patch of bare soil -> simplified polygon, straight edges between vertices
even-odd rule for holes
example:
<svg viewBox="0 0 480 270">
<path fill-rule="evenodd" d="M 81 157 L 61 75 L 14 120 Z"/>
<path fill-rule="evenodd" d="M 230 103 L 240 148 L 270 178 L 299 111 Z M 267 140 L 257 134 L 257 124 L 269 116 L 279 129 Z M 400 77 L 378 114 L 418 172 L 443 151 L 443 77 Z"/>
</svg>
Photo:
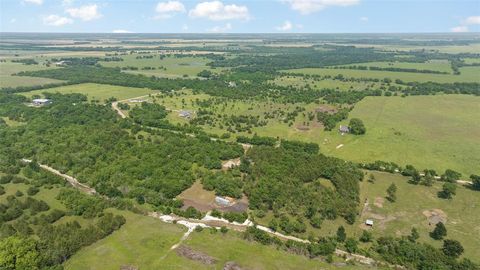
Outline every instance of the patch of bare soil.
<svg viewBox="0 0 480 270">
<path fill-rule="evenodd" d="M 425 210 L 421 213 L 425 216 L 426 216 L 429 226 L 433 226 L 440 222 L 445 223 L 446 223 L 447 219 L 447 215 L 443 210 L 439 209 L 434 209 L 430 210 Z"/>
<path fill-rule="evenodd" d="M 134 266 L 128 265 L 122 265 L 120 268 L 120 270 L 138 270 L 138 268 Z"/>
<path fill-rule="evenodd" d="M 322 105 L 320 105 L 317 109 L 316 107 L 315 112 L 320 112 L 324 113 L 333 114 L 337 112 L 338 112 L 338 110 L 337 108 L 330 105 L 324 104 Z"/>
<path fill-rule="evenodd" d="M 240 158 L 236 158 L 236 159 L 227 160 L 222 162 L 222 168 L 223 170 L 227 170 L 232 168 L 235 167 L 240 166 L 241 162 Z"/>
<path fill-rule="evenodd" d="M 177 255 L 196 261 L 209 265 L 215 264 L 217 261 L 216 259 L 204 253 L 191 249 L 191 248 L 184 245 L 180 245 L 176 250 Z"/>
<path fill-rule="evenodd" d="M 381 208 L 383 208 L 383 203 L 385 202 L 384 198 L 380 197 L 376 197 L 374 203 L 375 206 Z"/>
<path fill-rule="evenodd" d="M 236 263 L 232 261 L 231 261 L 229 262 L 228 262 L 224 265 L 223 270 L 246 270 L 246 269 L 241 267 Z"/>
<path fill-rule="evenodd" d="M 310 130 L 310 127 L 304 125 L 300 125 L 295 128 L 299 131 L 306 131 Z"/>
</svg>

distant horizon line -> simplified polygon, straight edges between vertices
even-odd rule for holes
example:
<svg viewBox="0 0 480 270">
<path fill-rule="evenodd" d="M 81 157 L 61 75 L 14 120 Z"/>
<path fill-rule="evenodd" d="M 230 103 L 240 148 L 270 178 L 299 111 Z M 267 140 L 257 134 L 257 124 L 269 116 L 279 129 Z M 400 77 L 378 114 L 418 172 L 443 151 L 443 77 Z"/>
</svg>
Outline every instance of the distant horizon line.
<svg viewBox="0 0 480 270">
<path fill-rule="evenodd" d="M 201 35 L 236 35 L 240 34 L 251 35 L 273 34 L 278 35 L 297 35 L 320 34 L 352 34 L 356 35 L 367 34 L 438 34 L 461 35 L 476 35 L 480 34 L 480 31 L 464 32 L 292 32 L 288 33 L 272 32 L 234 32 L 224 33 L 202 32 L 136 32 L 128 32 L 124 33 L 106 32 L 28 32 L 4 31 L 0 31 L 0 34 L 106 34 L 123 35 L 146 34 L 165 34 L 186 35 L 190 34 Z"/>
</svg>

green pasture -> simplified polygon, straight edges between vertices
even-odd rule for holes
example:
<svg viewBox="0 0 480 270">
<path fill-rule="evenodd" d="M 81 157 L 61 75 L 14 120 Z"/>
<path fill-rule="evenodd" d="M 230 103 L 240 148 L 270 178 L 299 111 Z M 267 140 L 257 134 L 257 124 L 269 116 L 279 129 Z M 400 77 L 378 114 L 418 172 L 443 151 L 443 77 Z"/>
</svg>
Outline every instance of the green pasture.
<svg viewBox="0 0 480 270">
<path fill-rule="evenodd" d="M 367 269 L 367 267 L 359 265 L 348 265 L 337 267 L 334 265 L 326 263 L 318 259 L 310 259 L 304 256 L 291 254 L 277 249 L 275 247 L 262 245 L 256 242 L 250 242 L 242 239 L 240 233 L 229 231 L 226 235 L 219 232 L 212 234 L 208 229 L 204 229 L 201 233 L 193 232 L 184 243 L 184 245 L 208 255 L 218 260 L 214 265 L 206 265 L 180 256 L 174 252 L 170 252 L 164 261 L 164 269 L 222 269 L 226 262 L 233 261 L 245 269 L 259 269 L 266 270 L 283 269 L 287 270 L 302 269 Z"/>
<path fill-rule="evenodd" d="M 369 162 L 377 160 L 392 161 L 402 165 L 412 164 L 420 169 L 431 168 L 440 171 L 450 168 L 462 172 L 466 177 L 471 174 L 480 172 L 480 145 L 477 140 L 480 136 L 480 97 L 461 95 L 441 95 L 437 96 L 383 97 L 367 97 L 358 103 L 348 117 L 362 119 L 367 129 L 366 135 L 359 136 L 351 135 L 342 136 L 336 131 L 326 132 L 324 141 L 318 141 L 323 153 L 358 162 Z M 343 147 L 336 149 L 342 143 Z M 346 120 L 343 124 L 348 124 Z"/>
<path fill-rule="evenodd" d="M 122 100 L 156 93 L 157 91 L 152 90 L 145 88 L 140 88 L 117 86 L 101 84 L 87 83 L 71 85 L 39 90 L 28 92 L 22 93 L 23 96 L 31 97 L 34 95 L 41 95 L 45 92 L 66 94 L 69 93 L 79 93 L 83 94 L 87 96 L 89 100 L 97 100 L 101 102 L 111 97 L 115 97 L 118 100 Z"/>
<path fill-rule="evenodd" d="M 157 219 L 124 211 L 113 211 L 117 214 L 121 214 L 126 218 L 126 222 L 121 228 L 105 238 L 96 242 L 89 246 L 84 248 L 78 252 L 64 264 L 65 269 L 107 269 L 118 270 L 121 266 L 132 265 L 140 269 L 163 269 L 163 258 L 169 251 L 170 247 L 179 241 L 186 229 L 178 225 L 168 224 L 164 223 Z"/>
<path fill-rule="evenodd" d="M 311 68 L 293 69 L 285 70 L 285 72 L 290 73 L 320 75 L 326 75 L 335 76 L 341 74 L 348 78 L 350 77 L 355 78 L 363 78 L 380 79 L 388 78 L 392 80 L 400 79 L 406 82 L 424 82 L 431 81 L 441 83 L 466 82 L 480 82 L 480 77 L 477 75 L 480 74 L 480 67 L 462 67 L 460 69 L 461 75 L 445 74 L 435 74 L 421 73 L 401 72 L 383 71 L 361 70 L 339 69 Z"/>
<path fill-rule="evenodd" d="M 398 62 L 370 62 L 362 63 L 347 65 L 342 66 L 366 66 L 370 67 L 391 68 L 404 68 L 408 69 L 429 70 L 452 73 L 451 65 L 448 60 L 432 60 L 422 63 Z"/>
<path fill-rule="evenodd" d="M 374 222 L 373 231 L 374 235 L 394 235 L 398 236 L 410 234 L 411 228 L 415 227 L 420 234 L 419 242 L 426 242 L 440 248 L 443 242 L 432 239 L 429 234 L 435 226 L 430 225 L 424 211 L 437 209 L 444 212 L 446 216 L 447 239 L 459 240 L 465 249 L 464 256 L 479 263 L 478 251 L 480 247 L 480 225 L 477 220 L 480 215 L 480 195 L 478 191 L 474 191 L 461 185 L 457 185 L 457 195 L 451 200 L 438 198 L 438 193 L 441 189 L 442 183 L 437 181 L 432 187 L 408 184 L 408 178 L 397 174 L 374 172 L 376 180 L 373 184 L 365 180 L 361 184 L 361 206 L 368 199 L 370 209 L 349 229 L 359 235 L 363 229 L 359 228 L 366 218 L 372 218 Z M 385 199 L 387 187 L 393 183 L 397 186 L 397 200 L 393 203 Z M 375 202 L 383 199 L 383 203 L 375 205 Z"/>
<path fill-rule="evenodd" d="M 21 63 L 14 63 L 9 61 L 7 62 L 0 62 L 0 88 L 7 87 L 29 86 L 38 85 L 61 82 L 60 80 L 51 79 L 45 78 L 34 77 L 24 76 L 13 76 L 13 74 L 23 71 L 33 71 L 45 69 L 48 69 L 48 67 L 41 65 L 25 65 Z"/>
<path fill-rule="evenodd" d="M 315 89 L 321 89 L 325 88 L 330 89 L 345 90 L 354 90 L 361 91 L 367 89 L 374 89 L 378 88 L 384 84 L 380 82 L 350 82 L 352 81 L 346 82 L 340 80 L 332 79 L 323 79 L 321 80 L 309 79 L 299 76 L 288 75 L 286 76 L 279 76 L 275 78 L 272 82 L 277 85 L 282 86 L 305 87 L 308 85 Z"/>
<path fill-rule="evenodd" d="M 125 67 L 130 66 L 139 68 L 139 70 L 126 70 L 125 72 L 140 74 L 144 74 L 149 76 L 168 77 L 182 77 L 186 75 L 194 77 L 202 70 L 210 70 L 213 72 L 219 72 L 223 69 L 213 69 L 206 65 L 210 60 L 204 57 L 181 57 L 167 56 L 161 60 L 159 54 L 131 54 L 133 55 L 121 56 L 125 61 L 117 62 L 100 62 L 102 66 L 111 67 Z M 136 59 L 137 56 L 143 56 L 146 55 L 153 55 L 153 58 L 149 59 Z M 140 70 L 144 67 L 156 67 L 156 70 Z M 160 68 L 162 67 L 166 68 L 166 70 Z"/>
</svg>

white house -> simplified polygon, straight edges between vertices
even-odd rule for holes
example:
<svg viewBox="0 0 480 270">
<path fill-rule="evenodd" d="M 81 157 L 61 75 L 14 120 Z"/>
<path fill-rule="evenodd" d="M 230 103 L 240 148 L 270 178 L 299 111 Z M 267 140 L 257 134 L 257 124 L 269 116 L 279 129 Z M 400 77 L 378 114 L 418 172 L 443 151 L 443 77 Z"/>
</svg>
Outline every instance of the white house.
<svg viewBox="0 0 480 270">
<path fill-rule="evenodd" d="M 366 225 L 369 226 L 373 226 L 374 223 L 373 220 L 369 219 L 368 218 L 365 222 Z"/>
</svg>

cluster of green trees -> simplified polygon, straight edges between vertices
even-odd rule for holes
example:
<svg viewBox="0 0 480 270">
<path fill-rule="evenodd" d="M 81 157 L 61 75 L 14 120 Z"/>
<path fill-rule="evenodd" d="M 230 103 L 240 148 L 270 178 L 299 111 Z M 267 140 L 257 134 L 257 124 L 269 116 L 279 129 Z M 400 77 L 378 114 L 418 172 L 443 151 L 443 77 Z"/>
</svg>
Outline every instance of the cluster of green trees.
<svg viewBox="0 0 480 270">
<path fill-rule="evenodd" d="M 244 190 L 248 196 L 250 208 L 264 211 L 272 210 L 275 218 L 280 223 L 282 216 L 286 224 L 291 223 L 284 217 L 293 216 L 301 229 L 304 218 L 313 224 L 321 223 L 320 219 L 334 219 L 339 216 L 344 217 L 350 224 L 355 221 L 359 197 L 359 181 L 363 178 L 363 174 L 352 164 L 338 159 L 326 157 L 320 154 L 314 154 L 306 152 L 294 151 L 280 147 L 276 148 L 265 146 L 257 146 L 248 151 L 248 158 L 256 165 L 251 167 L 251 177 L 246 179 Z M 319 183 L 320 177 L 329 179 L 335 187 L 335 191 Z M 288 225 L 283 228 L 291 227 Z"/>
<path fill-rule="evenodd" d="M 338 111 L 333 113 L 323 112 L 317 112 L 317 120 L 323 124 L 325 130 L 329 131 L 334 129 L 339 122 L 343 120 L 348 118 L 349 109 L 343 108 L 345 109 L 341 109 Z"/>
<path fill-rule="evenodd" d="M 25 65 L 36 65 L 40 64 L 34 59 L 30 58 L 25 58 L 23 59 L 15 59 L 11 60 L 11 62 L 16 63 L 21 63 Z"/>
</svg>

